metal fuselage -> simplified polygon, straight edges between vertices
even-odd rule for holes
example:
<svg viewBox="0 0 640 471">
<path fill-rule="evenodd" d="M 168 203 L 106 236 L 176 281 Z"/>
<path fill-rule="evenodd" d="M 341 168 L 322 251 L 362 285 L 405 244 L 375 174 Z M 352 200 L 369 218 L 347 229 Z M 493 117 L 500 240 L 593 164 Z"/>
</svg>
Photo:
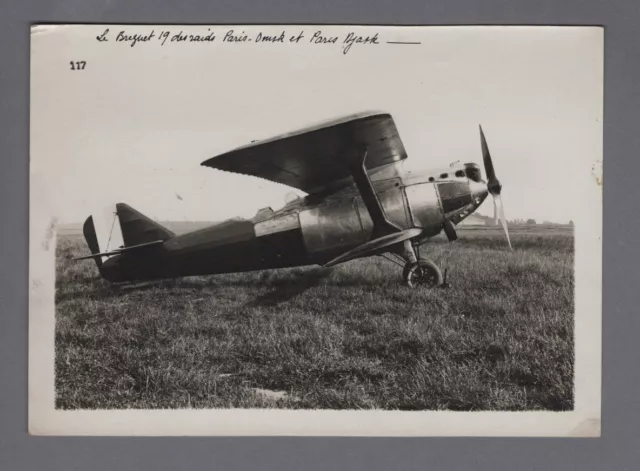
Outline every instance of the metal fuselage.
<svg viewBox="0 0 640 471">
<path fill-rule="evenodd" d="M 249 271 L 326 263 L 333 258 L 370 240 L 374 226 L 355 184 L 328 195 L 313 195 L 293 201 L 278 211 L 263 209 L 251 220 L 235 219 L 196 231 L 176 236 L 159 245 L 130 254 L 115 255 L 104 262 L 101 271 L 106 279 L 113 282 L 126 282 L 189 276 Z M 402 229 L 418 227 L 423 231 L 418 242 L 422 243 L 441 232 L 446 221 L 456 224 L 476 210 L 488 195 L 487 184 L 480 179 L 478 167 L 472 163 L 463 167 L 449 168 L 442 172 L 404 173 L 390 177 L 372 175 L 373 186 L 388 219 Z M 478 173 L 469 175 L 469 165 Z"/>
</svg>

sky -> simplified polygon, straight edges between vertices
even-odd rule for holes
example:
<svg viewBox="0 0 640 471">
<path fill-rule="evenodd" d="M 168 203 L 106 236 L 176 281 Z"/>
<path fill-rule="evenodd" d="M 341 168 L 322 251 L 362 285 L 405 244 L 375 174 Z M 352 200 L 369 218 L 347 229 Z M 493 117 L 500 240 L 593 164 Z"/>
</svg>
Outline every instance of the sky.
<svg viewBox="0 0 640 471">
<path fill-rule="evenodd" d="M 31 109 L 31 166 L 32 182 L 45 182 L 32 191 L 41 192 L 60 223 L 77 223 L 108 205 L 123 201 L 156 220 L 216 221 L 236 216 L 252 217 L 259 208 L 283 206 L 287 193 L 303 193 L 275 183 L 200 166 L 204 160 L 240 146 L 337 117 L 368 111 L 382 111 L 392 114 L 409 157 L 404 167 L 411 171 L 448 166 L 453 161 L 482 163 L 478 124 L 483 126 L 503 193 L 507 217 L 565 222 L 574 218 L 577 205 L 585 193 L 594 166 L 602 161 L 602 30 L 595 28 L 516 27 L 437 27 L 428 28 L 285 26 L 219 27 L 153 27 L 111 26 L 107 42 L 96 41 L 106 26 L 44 26 L 32 32 Z M 294 36 L 305 31 L 299 43 L 228 43 L 220 40 L 230 28 L 254 38 L 258 32 Z M 170 38 L 179 31 L 189 35 L 215 31 L 217 41 L 205 43 L 171 42 Z M 354 44 L 345 55 L 340 41 L 350 32 L 366 36 L 378 33 L 377 44 Z M 135 44 L 114 41 L 121 29 L 128 34 L 155 34 L 153 39 Z M 324 37 L 338 36 L 336 45 L 308 42 L 319 29 Z M 163 47 L 157 39 L 163 29 L 172 33 Z M 86 61 L 84 70 L 70 70 L 70 61 Z M 490 200 L 479 209 L 482 214 L 493 214 Z M 421 44 L 390 44 L 386 41 L 407 41 Z"/>
</svg>

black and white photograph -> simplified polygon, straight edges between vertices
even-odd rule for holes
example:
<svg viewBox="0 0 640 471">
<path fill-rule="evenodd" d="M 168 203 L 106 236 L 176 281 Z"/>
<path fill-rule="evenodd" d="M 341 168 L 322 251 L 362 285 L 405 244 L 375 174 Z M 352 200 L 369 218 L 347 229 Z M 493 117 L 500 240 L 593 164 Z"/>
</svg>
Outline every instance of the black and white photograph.
<svg viewBox="0 0 640 471">
<path fill-rule="evenodd" d="M 601 356 L 603 31 L 600 27 L 224 25 L 35 25 L 31 29 L 30 203 L 29 428 L 33 435 L 600 436 Z"/>
</svg>

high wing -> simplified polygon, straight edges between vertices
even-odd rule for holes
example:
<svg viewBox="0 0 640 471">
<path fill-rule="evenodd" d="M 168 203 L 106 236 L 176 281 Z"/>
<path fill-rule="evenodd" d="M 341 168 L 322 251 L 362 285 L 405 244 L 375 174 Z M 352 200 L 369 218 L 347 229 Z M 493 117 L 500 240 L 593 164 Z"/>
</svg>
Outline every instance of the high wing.
<svg viewBox="0 0 640 471">
<path fill-rule="evenodd" d="M 351 116 L 269 139 L 236 149 L 205 161 L 202 165 L 217 169 L 259 177 L 296 188 L 311 194 L 340 188 L 351 181 L 352 168 L 361 164 L 363 153 L 367 155 L 365 165 L 370 174 L 380 168 L 406 159 L 407 155 L 391 115 L 384 113 L 366 113 Z"/>
</svg>

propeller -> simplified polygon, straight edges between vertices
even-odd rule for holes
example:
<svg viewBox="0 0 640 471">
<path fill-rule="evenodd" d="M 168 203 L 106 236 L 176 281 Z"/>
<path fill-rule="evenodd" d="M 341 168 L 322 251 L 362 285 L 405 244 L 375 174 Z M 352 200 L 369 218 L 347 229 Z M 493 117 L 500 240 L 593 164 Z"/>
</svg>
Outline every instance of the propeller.
<svg viewBox="0 0 640 471">
<path fill-rule="evenodd" d="M 498 217 L 506 236 L 509 247 L 512 250 L 504 208 L 501 196 L 501 192 L 502 186 L 496 176 L 493 164 L 484 133 L 481 126 L 480 127 L 481 142 L 484 166 L 487 179 L 487 186 L 489 193 L 493 196 L 494 202 L 494 220 L 497 224 Z"/>
</svg>

